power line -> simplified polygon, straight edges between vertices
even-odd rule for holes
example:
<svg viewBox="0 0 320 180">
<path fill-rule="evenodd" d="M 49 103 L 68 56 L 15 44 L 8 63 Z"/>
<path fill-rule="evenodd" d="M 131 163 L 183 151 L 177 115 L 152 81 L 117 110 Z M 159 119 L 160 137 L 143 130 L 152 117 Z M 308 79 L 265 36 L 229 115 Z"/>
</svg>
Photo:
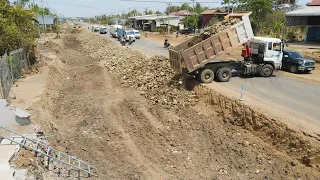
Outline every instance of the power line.
<svg viewBox="0 0 320 180">
<path fill-rule="evenodd" d="M 164 4 L 172 3 L 170 4 L 175 3 L 179 4 L 183 3 L 187 3 L 188 4 L 193 3 L 197 2 L 195 3 L 214 3 L 218 4 L 217 3 L 221 4 L 223 2 L 221 1 L 202 1 L 190 0 L 193 2 L 183 1 L 167 1 L 151 0 L 119 0 L 121 1 L 125 1 L 140 2 L 144 2 L 148 3 L 152 2 L 157 3 L 166 3 Z"/>
<path fill-rule="evenodd" d="M 84 5 L 78 4 L 64 3 L 49 1 L 45 1 L 46 3 L 58 5 L 67 6 L 80 7 L 92 9 L 95 9 L 104 10 L 93 6 Z"/>
</svg>

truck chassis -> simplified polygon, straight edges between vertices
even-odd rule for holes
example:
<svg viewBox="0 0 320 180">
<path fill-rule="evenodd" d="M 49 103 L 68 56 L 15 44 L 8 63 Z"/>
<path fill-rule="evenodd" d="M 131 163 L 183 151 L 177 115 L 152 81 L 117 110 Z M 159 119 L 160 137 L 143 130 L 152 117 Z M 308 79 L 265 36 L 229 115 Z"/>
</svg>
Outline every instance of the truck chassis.
<svg viewBox="0 0 320 180">
<path fill-rule="evenodd" d="M 210 83 L 214 80 L 221 82 L 228 82 L 232 76 L 232 70 L 236 70 L 238 72 L 240 71 L 241 74 L 246 75 L 259 75 L 263 77 L 269 77 L 273 74 L 274 70 L 274 65 L 271 64 L 273 63 L 256 64 L 252 62 L 248 61 L 213 61 L 215 62 L 210 62 L 208 63 L 203 67 L 191 73 L 190 74 L 196 77 L 196 79 L 204 83 Z"/>
</svg>

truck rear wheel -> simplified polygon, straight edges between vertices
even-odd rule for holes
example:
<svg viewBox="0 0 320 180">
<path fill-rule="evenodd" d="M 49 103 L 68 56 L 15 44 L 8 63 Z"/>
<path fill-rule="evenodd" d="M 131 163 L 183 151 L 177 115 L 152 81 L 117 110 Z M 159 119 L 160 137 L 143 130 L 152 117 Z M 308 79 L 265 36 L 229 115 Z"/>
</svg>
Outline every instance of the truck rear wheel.
<svg viewBox="0 0 320 180">
<path fill-rule="evenodd" d="M 274 69 L 272 65 L 268 64 L 265 64 L 262 68 L 260 72 L 260 75 L 263 77 L 270 77 L 273 73 Z"/>
<path fill-rule="evenodd" d="M 206 83 L 211 83 L 213 81 L 214 77 L 214 72 L 210 69 L 205 69 L 201 71 L 200 74 L 200 78 L 201 82 Z"/>
<path fill-rule="evenodd" d="M 217 72 L 217 80 L 220 82 L 228 82 L 230 79 L 232 75 L 232 73 L 230 69 L 226 67 L 222 68 L 220 68 Z"/>
</svg>

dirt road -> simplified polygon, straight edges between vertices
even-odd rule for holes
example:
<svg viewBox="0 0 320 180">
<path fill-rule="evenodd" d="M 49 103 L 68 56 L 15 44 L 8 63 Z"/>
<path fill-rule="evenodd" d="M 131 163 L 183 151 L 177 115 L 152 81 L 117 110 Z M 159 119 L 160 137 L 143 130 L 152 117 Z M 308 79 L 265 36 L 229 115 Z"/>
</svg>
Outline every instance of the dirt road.
<svg viewBox="0 0 320 180">
<path fill-rule="evenodd" d="M 46 52 L 47 56 L 44 60 L 49 69 L 45 93 L 41 98 L 41 106 L 37 106 L 34 120 L 40 123 L 53 146 L 97 167 L 98 179 L 231 179 L 317 179 L 320 175 L 319 140 L 288 128 L 280 123 L 238 103 L 234 100 L 202 90 L 186 91 L 178 85 L 183 85 L 183 81 L 174 80 L 174 75 L 167 66 L 168 60 L 160 57 L 148 58 L 143 55 L 125 47 L 119 47 L 111 41 L 94 34 L 85 32 L 80 34 L 65 34 L 60 41 L 46 43 Z M 45 179 L 72 179 L 65 174 L 55 174 L 51 171 L 49 177 L 46 171 L 41 173 Z M 153 73 L 160 70 L 167 73 Z"/>
</svg>

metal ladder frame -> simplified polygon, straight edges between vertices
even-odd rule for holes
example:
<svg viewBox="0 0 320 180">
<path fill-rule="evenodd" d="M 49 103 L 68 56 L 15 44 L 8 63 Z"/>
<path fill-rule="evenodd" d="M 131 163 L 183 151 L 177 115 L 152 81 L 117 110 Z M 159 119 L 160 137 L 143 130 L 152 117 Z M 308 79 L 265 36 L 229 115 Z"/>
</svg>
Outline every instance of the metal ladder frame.
<svg viewBox="0 0 320 180">
<path fill-rule="evenodd" d="M 0 134 L 0 139 L 3 138 L 20 145 L 28 149 L 44 155 L 55 160 L 65 164 L 82 171 L 88 174 L 89 178 L 91 176 L 97 176 L 96 174 L 92 173 L 92 170 L 96 169 L 95 167 L 75 158 L 72 156 L 57 150 L 49 146 L 42 143 L 38 140 L 32 139 L 20 134 L 13 131 L 4 127 L 0 126 L 0 130 L 4 130 L 7 132 L 11 133 L 11 138 Z M 36 148 L 31 147 L 25 143 L 29 142 L 27 141 L 31 142 L 36 145 Z M 14 140 L 14 138 L 21 138 L 24 140 L 21 142 L 17 142 L 19 141 Z M 63 160 L 62 157 L 67 157 L 68 161 Z M 38 148 L 42 148 L 47 151 L 45 152 Z M 57 157 L 54 157 L 53 153 L 56 153 Z M 72 162 L 76 162 L 77 165 L 72 164 Z"/>
</svg>

